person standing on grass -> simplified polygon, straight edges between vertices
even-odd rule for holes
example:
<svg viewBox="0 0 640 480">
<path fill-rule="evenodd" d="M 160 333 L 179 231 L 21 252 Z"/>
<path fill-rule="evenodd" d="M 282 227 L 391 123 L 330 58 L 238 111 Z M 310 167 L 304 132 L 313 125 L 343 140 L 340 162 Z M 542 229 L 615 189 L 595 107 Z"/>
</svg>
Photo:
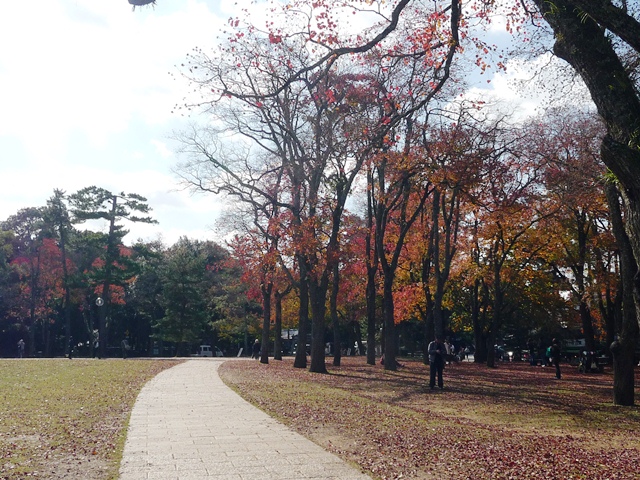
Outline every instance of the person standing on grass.
<svg viewBox="0 0 640 480">
<path fill-rule="evenodd" d="M 128 339 L 125 337 L 121 342 L 122 358 L 125 359 L 127 358 L 127 353 L 130 349 L 130 346 L 128 342 Z"/>
<path fill-rule="evenodd" d="M 552 340 L 552 344 L 550 348 L 550 359 L 555 368 L 556 379 L 561 379 L 560 360 L 560 347 L 558 342 L 555 338 Z"/>
<path fill-rule="evenodd" d="M 23 339 L 20 339 L 18 342 L 18 350 L 19 358 L 23 358 L 25 349 L 25 343 Z"/>
<path fill-rule="evenodd" d="M 431 342 L 428 347 L 428 351 L 430 367 L 430 389 L 434 389 L 436 381 L 436 376 L 437 374 L 438 385 L 440 389 L 443 389 L 443 371 L 446 352 L 445 347 L 440 337 L 436 336 L 434 341 Z"/>
<path fill-rule="evenodd" d="M 260 350 L 261 346 L 258 339 L 256 339 L 252 347 L 252 354 L 251 358 L 255 359 L 259 359 L 260 355 Z"/>
</svg>

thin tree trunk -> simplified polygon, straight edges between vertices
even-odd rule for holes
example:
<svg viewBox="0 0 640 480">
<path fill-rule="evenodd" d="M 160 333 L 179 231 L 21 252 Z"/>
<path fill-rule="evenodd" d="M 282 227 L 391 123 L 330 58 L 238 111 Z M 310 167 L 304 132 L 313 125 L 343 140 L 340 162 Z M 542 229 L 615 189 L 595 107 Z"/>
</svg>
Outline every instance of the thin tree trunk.
<svg viewBox="0 0 640 480">
<path fill-rule="evenodd" d="M 274 360 L 282 360 L 282 301 L 286 293 L 284 294 L 276 289 L 274 296 L 275 302 L 275 311 L 274 352 Z"/>
<path fill-rule="evenodd" d="M 337 261 L 333 268 L 333 281 L 330 299 L 330 311 L 333 329 L 333 366 L 340 366 L 341 362 L 341 343 L 338 312 L 337 309 L 337 302 L 339 290 L 339 266 Z"/>
<path fill-rule="evenodd" d="M 299 299 L 299 315 L 298 338 L 298 343 L 294 363 L 294 368 L 307 368 L 307 361 L 306 342 L 309 319 L 309 300 L 308 275 L 305 264 L 299 260 L 300 270 Z"/>
<path fill-rule="evenodd" d="M 383 300 L 383 311 L 385 331 L 384 369 L 393 371 L 397 370 L 397 364 L 396 360 L 397 354 L 397 344 L 396 331 L 394 317 L 393 285 L 395 276 L 390 272 L 386 272 L 384 279 Z"/>
<path fill-rule="evenodd" d="M 267 364 L 269 363 L 269 339 L 271 316 L 271 293 L 274 285 L 270 282 L 261 286 L 261 290 L 263 299 L 263 317 L 261 351 L 260 363 Z"/>
<path fill-rule="evenodd" d="M 377 299 L 375 278 L 377 269 L 372 269 L 368 268 L 367 278 L 366 295 L 367 325 L 367 364 L 371 365 L 375 365 L 375 360 L 376 356 L 375 352 L 376 344 L 376 299 Z"/>
</svg>

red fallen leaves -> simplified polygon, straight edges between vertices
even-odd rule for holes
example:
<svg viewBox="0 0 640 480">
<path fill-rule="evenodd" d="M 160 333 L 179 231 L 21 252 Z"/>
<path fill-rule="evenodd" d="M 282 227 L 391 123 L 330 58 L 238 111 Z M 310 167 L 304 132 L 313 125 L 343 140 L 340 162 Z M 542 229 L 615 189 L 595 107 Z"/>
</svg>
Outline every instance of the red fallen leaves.
<svg viewBox="0 0 640 480">
<path fill-rule="evenodd" d="M 220 371 L 225 380 L 236 384 L 250 401 L 259 401 L 263 409 L 278 415 L 294 428 L 337 454 L 357 463 L 380 478 L 507 479 L 637 479 L 640 454 L 640 410 L 614 407 L 611 403 L 611 375 L 582 375 L 569 366 L 563 367 L 563 381 L 555 381 L 552 370 L 520 364 L 501 364 L 496 370 L 469 363 L 453 365 L 445 370 L 445 391 L 432 393 L 426 388 L 428 371 L 423 364 L 411 362 L 397 373 L 386 372 L 379 366 L 366 366 L 362 357 L 346 357 L 341 368 L 329 367 L 330 375 L 311 374 L 304 370 L 293 369 L 289 361 L 256 367 L 253 363 L 226 363 Z"/>
</svg>

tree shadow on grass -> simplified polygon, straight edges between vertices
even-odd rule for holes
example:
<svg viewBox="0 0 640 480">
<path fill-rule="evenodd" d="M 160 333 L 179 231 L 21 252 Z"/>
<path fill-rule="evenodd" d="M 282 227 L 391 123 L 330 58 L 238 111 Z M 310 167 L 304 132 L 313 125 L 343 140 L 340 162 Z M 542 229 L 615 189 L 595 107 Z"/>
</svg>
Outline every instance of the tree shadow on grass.
<svg viewBox="0 0 640 480">
<path fill-rule="evenodd" d="M 484 365 L 465 362 L 445 367 L 445 389 L 442 393 L 437 389 L 432 392 L 429 388 L 429 367 L 417 361 L 406 362 L 404 366 L 396 371 L 385 371 L 381 365 L 363 365 L 355 360 L 349 360 L 341 366 L 330 370 L 328 377 L 334 377 L 335 388 L 349 389 L 353 394 L 420 411 L 432 411 L 435 401 L 463 405 L 467 404 L 490 405 L 494 410 L 504 406 L 505 414 L 514 415 L 548 414 L 562 414 L 571 416 L 579 423 L 589 423 L 603 411 L 615 417 L 639 419 L 640 411 L 637 407 L 622 409 L 612 404 L 612 372 L 608 370 L 601 374 L 580 374 L 576 368 L 568 365 L 563 367 L 563 376 L 561 380 L 556 380 L 554 367 L 534 367 L 522 362 L 502 363 L 496 368 L 490 369 Z"/>
</svg>

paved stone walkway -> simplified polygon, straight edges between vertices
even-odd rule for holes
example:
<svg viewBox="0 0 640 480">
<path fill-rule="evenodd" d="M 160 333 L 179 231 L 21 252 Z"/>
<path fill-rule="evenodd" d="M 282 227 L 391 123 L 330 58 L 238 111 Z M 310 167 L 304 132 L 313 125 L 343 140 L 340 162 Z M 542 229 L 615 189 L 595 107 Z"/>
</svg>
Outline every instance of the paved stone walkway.
<svg viewBox="0 0 640 480">
<path fill-rule="evenodd" d="M 363 480 L 371 478 L 273 419 L 241 398 L 220 380 L 216 370 L 223 361 L 247 361 L 209 358 L 190 360 L 162 372 L 145 385 L 136 401 L 132 413 L 120 470 L 120 480 L 188 480 L 203 479 L 226 480 L 289 480 L 310 479 Z"/>
</svg>

